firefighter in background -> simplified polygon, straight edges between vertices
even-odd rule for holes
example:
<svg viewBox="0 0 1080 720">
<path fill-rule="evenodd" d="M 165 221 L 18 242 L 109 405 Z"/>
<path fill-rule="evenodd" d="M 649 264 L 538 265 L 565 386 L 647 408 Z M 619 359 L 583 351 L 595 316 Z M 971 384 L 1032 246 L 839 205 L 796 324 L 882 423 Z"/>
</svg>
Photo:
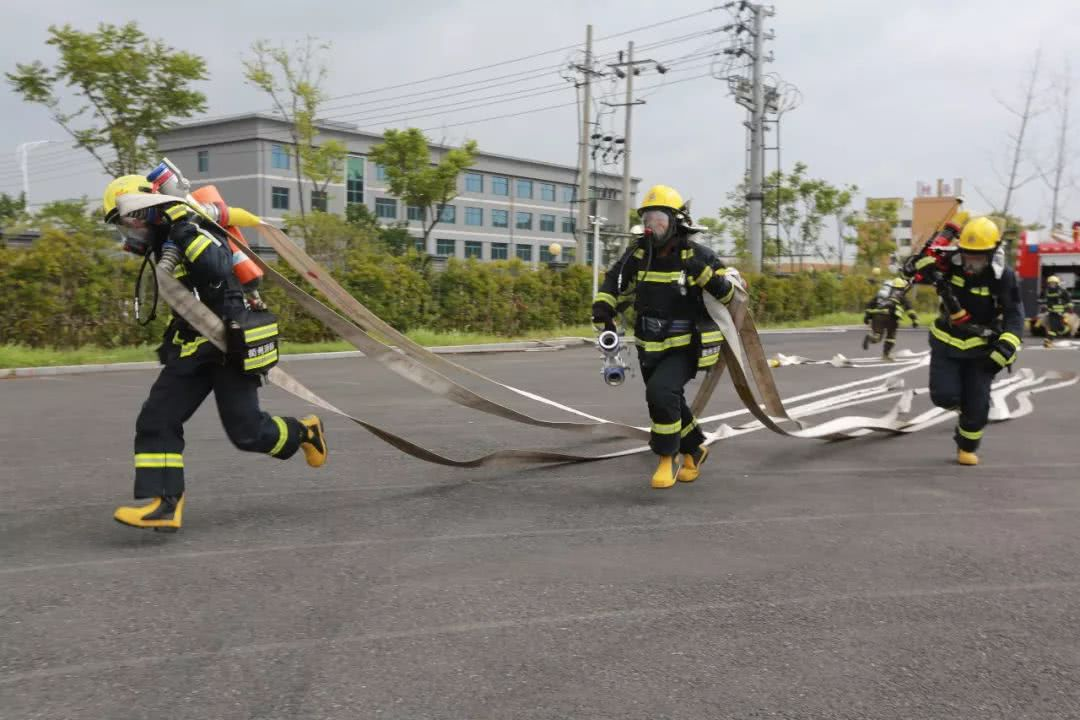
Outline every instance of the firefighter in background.
<svg viewBox="0 0 1080 720">
<path fill-rule="evenodd" d="M 1054 339 L 1062 335 L 1068 335 L 1068 329 L 1065 319 L 1065 313 L 1073 310 L 1069 292 L 1061 286 L 1060 279 L 1053 275 L 1047 278 L 1044 302 L 1047 314 L 1044 325 L 1045 325 L 1046 337 L 1043 345 L 1048 348 L 1053 346 Z"/>
<path fill-rule="evenodd" d="M 181 528 L 185 494 L 183 424 L 190 418 L 212 390 L 226 434 L 237 448 L 286 460 L 301 448 L 310 467 L 321 467 L 328 454 L 322 423 L 315 415 L 301 419 L 268 415 L 260 409 L 258 398 L 261 376 L 234 352 L 223 353 L 180 318 L 174 317 L 167 327 L 158 355 L 163 367 L 138 415 L 134 444 L 135 498 L 151 501 L 141 506 L 122 506 L 115 511 L 114 519 L 125 525 L 171 532 Z M 117 207 L 117 197 L 127 193 L 154 193 L 156 188 L 144 177 L 130 174 L 111 181 L 104 191 L 103 206 L 106 222 L 120 226 L 125 250 L 158 262 L 165 256 L 179 260 L 172 274 L 231 328 L 237 328 L 249 309 L 226 239 L 200 226 L 197 214 L 186 203 L 158 206 L 122 217 Z M 261 331 L 267 336 L 276 335 L 276 324 Z M 236 333 L 228 332 L 231 346 Z"/>
<path fill-rule="evenodd" d="M 868 349 L 869 345 L 884 340 L 882 355 L 882 360 L 893 361 L 892 353 L 895 345 L 896 332 L 902 318 L 906 315 L 912 323 L 912 327 L 918 327 L 917 313 L 913 310 L 906 295 L 910 285 L 904 278 L 896 277 L 883 284 L 881 290 L 868 302 L 864 314 L 864 323 L 869 326 L 862 343 L 863 350 Z"/>
<path fill-rule="evenodd" d="M 957 461 L 962 465 L 978 465 L 977 453 L 989 415 L 991 386 L 996 374 L 1014 363 L 1021 345 L 1023 315 L 1018 286 L 1013 270 L 1006 266 L 1000 247 L 1001 234 L 996 224 L 986 216 L 970 219 L 962 228 L 948 226 L 943 236 L 949 243 L 934 242 L 909 264 L 905 264 L 905 273 L 913 276 L 916 282 L 935 285 L 941 302 L 941 311 L 930 330 L 931 357 L 929 385 L 932 400 L 936 406 L 960 411 L 954 437 L 957 447 Z M 958 235 L 957 243 L 950 241 Z"/>
<path fill-rule="evenodd" d="M 705 291 L 726 304 L 734 297 L 736 271 L 727 270 L 712 251 L 690 239 L 696 231 L 680 194 L 671 187 L 656 185 L 647 192 L 638 211 L 644 233 L 608 271 L 592 306 L 592 320 L 597 329 L 615 330 L 615 314 L 632 305 L 636 314 L 634 333 L 640 367 L 646 387 L 646 400 L 651 421 L 650 447 L 658 457 L 658 466 L 650 481 L 653 488 L 669 488 L 677 481 L 692 482 L 697 478 L 708 453 L 704 436 L 686 401 L 684 387 L 699 371 L 716 365 L 724 337 L 704 306 Z"/>
</svg>

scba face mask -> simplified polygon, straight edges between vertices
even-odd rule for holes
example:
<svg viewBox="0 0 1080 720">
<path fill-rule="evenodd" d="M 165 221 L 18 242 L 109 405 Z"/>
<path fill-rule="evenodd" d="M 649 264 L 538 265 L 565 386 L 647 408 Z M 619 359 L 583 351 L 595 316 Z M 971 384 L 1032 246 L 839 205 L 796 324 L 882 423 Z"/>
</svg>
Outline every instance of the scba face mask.
<svg viewBox="0 0 1080 720">
<path fill-rule="evenodd" d="M 144 219 L 135 217 L 123 216 L 117 222 L 117 229 L 122 249 L 138 256 L 145 256 L 149 249 L 151 229 L 148 222 Z"/>
<path fill-rule="evenodd" d="M 655 247 L 661 247 L 670 239 L 674 230 L 674 220 L 668 211 L 660 209 L 653 209 L 644 211 L 641 216 L 642 225 L 646 235 Z"/>
<path fill-rule="evenodd" d="M 961 261 L 963 270 L 965 274 L 971 276 L 980 274 L 990 266 L 991 253 L 981 253 L 961 252 Z"/>
</svg>

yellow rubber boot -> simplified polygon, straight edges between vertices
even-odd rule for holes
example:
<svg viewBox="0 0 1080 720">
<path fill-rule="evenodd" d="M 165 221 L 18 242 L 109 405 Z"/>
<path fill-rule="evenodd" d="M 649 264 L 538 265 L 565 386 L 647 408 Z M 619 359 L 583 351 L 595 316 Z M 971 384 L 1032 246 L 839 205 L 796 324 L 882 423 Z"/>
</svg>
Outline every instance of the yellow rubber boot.
<svg viewBox="0 0 1080 720">
<path fill-rule="evenodd" d="M 160 532 L 174 532 L 181 528 L 184 503 L 184 497 L 182 494 L 178 499 L 157 497 L 145 506 L 120 506 L 114 513 L 114 521 L 133 527 L 145 529 L 153 529 Z"/>
<path fill-rule="evenodd" d="M 700 470 L 708 455 L 709 451 L 707 447 L 701 446 L 696 451 L 683 455 L 683 463 L 677 474 L 677 480 L 681 482 L 688 483 L 692 482 L 698 478 L 700 474 Z"/>
<path fill-rule="evenodd" d="M 312 415 L 299 420 L 307 429 L 307 436 L 300 444 L 309 467 L 320 467 L 327 461 L 328 449 L 322 423 L 318 416 Z"/>
<path fill-rule="evenodd" d="M 651 484 L 653 488 L 660 489 L 669 488 L 675 484 L 677 469 L 674 456 L 660 456 L 657 469 L 651 479 Z"/>
<path fill-rule="evenodd" d="M 957 460 L 958 464 L 968 466 L 975 466 L 980 462 L 976 453 L 958 449 L 957 454 Z"/>
</svg>

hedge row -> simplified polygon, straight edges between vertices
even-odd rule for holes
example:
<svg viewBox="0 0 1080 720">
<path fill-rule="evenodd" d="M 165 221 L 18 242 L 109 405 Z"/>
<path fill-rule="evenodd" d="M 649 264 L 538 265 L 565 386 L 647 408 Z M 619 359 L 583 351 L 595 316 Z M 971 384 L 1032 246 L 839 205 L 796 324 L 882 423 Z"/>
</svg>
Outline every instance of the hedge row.
<svg viewBox="0 0 1080 720">
<path fill-rule="evenodd" d="M 463 331 L 510 336 L 588 322 L 591 299 L 591 272 L 584 266 L 534 269 L 518 261 L 485 262 L 450 260 L 444 270 L 433 270 L 426 259 L 411 253 L 397 256 L 362 248 L 348 251 L 342 262 L 335 262 L 337 280 L 374 312 L 401 331 L 422 327 L 443 331 Z M 47 229 L 30 249 L 0 248 L 0 342 L 62 348 L 92 344 L 107 347 L 156 342 L 163 330 L 164 317 L 143 328 L 134 323 L 131 300 L 139 262 L 116 252 L 114 244 L 102 237 Z M 800 320 L 835 311 L 860 311 L 878 285 L 866 276 L 824 274 L 781 277 L 750 275 L 752 310 L 760 323 Z M 332 333 L 285 298 L 281 290 L 268 283 L 264 295 L 281 320 L 286 339 L 305 342 L 332 339 Z M 918 304 L 923 310 L 933 306 L 932 293 L 922 293 Z M 289 268 L 278 268 L 302 287 L 306 286 Z"/>
</svg>

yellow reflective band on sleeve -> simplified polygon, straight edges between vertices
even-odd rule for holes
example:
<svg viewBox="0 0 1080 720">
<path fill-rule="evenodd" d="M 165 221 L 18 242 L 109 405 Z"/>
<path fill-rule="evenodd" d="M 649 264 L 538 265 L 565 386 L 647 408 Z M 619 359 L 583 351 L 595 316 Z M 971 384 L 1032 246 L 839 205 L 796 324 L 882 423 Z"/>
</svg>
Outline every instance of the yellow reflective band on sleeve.
<svg viewBox="0 0 1080 720">
<path fill-rule="evenodd" d="M 638 249 L 633 252 L 633 257 L 639 259 L 643 259 L 645 255 L 644 250 L 640 249 Z"/>
<path fill-rule="evenodd" d="M 960 436 L 969 440 L 976 441 L 981 439 L 984 434 L 984 430 L 974 431 L 968 431 L 957 424 L 957 431 Z"/>
<path fill-rule="evenodd" d="M 653 423 L 651 427 L 651 431 L 656 434 L 663 435 L 672 435 L 680 432 L 682 426 L 681 424 L 681 420 L 678 420 L 673 423 L 663 424 Z"/>
<path fill-rule="evenodd" d="M 659 283 L 668 283 L 677 282 L 683 275 L 682 271 L 664 272 L 652 271 L 646 272 L 637 272 L 637 279 L 640 281 Z"/>
<path fill-rule="evenodd" d="M 722 304 L 726 304 L 730 302 L 734 295 L 735 291 L 735 284 L 730 282 L 730 288 L 728 292 L 722 297 L 718 298 Z"/>
<path fill-rule="evenodd" d="M 971 294 L 983 296 L 988 297 L 991 295 L 989 287 L 973 287 L 968 290 Z"/>
<path fill-rule="evenodd" d="M 177 204 L 165 210 L 165 214 L 171 221 L 175 221 L 187 215 L 189 211 L 187 207 L 181 204 Z"/>
<path fill-rule="evenodd" d="M 954 285 L 961 287 L 965 287 L 965 280 L 962 276 L 952 275 L 949 281 Z"/>
<path fill-rule="evenodd" d="M 183 358 L 188 357 L 194 354 L 202 344 L 208 342 L 208 338 L 202 336 L 196 337 L 192 342 L 182 342 L 179 337 L 179 333 L 174 335 L 173 343 L 180 346 L 179 358 Z"/>
<path fill-rule="evenodd" d="M 936 259 L 932 256 L 926 256 L 916 261 L 915 267 L 920 270 L 926 267 L 935 263 Z"/>
<path fill-rule="evenodd" d="M 979 337 L 964 338 L 964 339 L 954 337 L 949 334 L 935 325 L 931 326 L 931 334 L 937 339 L 949 345 L 962 350 L 966 350 L 987 345 L 987 341 L 983 338 Z"/>
<path fill-rule="evenodd" d="M 244 360 L 244 370 L 246 371 L 255 370 L 277 361 L 278 357 L 278 350 L 273 350 L 273 351 L 257 357 Z"/>
<path fill-rule="evenodd" d="M 176 453 L 136 453 L 134 456 L 134 467 L 139 468 L 183 468 L 184 466 L 182 454 Z"/>
<path fill-rule="evenodd" d="M 706 266 L 705 268 L 694 281 L 694 284 L 703 288 L 713 276 L 714 272 L 713 268 Z"/>
<path fill-rule="evenodd" d="M 209 247 L 212 242 L 212 238 L 204 235 L 200 235 L 191 242 L 185 251 L 186 258 L 191 262 L 195 262 L 200 255 Z"/>
<path fill-rule="evenodd" d="M 687 426 L 683 427 L 680 433 L 680 437 L 684 438 L 699 426 L 696 417 Z"/>
<path fill-rule="evenodd" d="M 1014 349 L 1018 349 L 1022 343 L 1021 339 L 1011 332 L 1004 332 L 999 337 L 999 339 L 1013 346 Z"/>
<path fill-rule="evenodd" d="M 278 326 L 276 322 L 271 324 L 252 328 L 244 331 L 244 338 L 246 343 L 251 343 L 270 338 L 278 334 Z"/>
<path fill-rule="evenodd" d="M 990 353 L 990 359 L 1001 367 L 1004 368 L 1014 363 L 1016 358 L 1015 354 L 1007 359 L 999 351 L 995 350 Z"/>
<path fill-rule="evenodd" d="M 694 250 L 689 248 L 681 251 L 680 256 L 682 260 L 691 259 L 694 255 Z"/>
<path fill-rule="evenodd" d="M 593 301 L 594 303 L 598 302 L 602 302 L 614 308 L 616 307 L 616 301 L 615 297 L 610 294 L 603 292 L 598 292 Z"/>
<path fill-rule="evenodd" d="M 704 369 L 716 365 L 720 357 L 719 353 L 714 353 L 700 356 L 697 365 L 699 369 Z"/>
<path fill-rule="evenodd" d="M 662 352 L 669 349 L 691 345 L 691 334 L 684 334 L 670 337 L 660 341 L 651 341 L 635 340 L 637 346 L 643 348 L 645 352 Z"/>
<path fill-rule="evenodd" d="M 701 333 L 701 342 L 704 344 L 708 344 L 722 342 L 724 339 L 724 334 L 720 331 L 711 331 Z"/>
<path fill-rule="evenodd" d="M 180 279 L 186 276 L 188 272 L 185 265 L 181 263 L 174 268 L 173 275 L 174 279 Z"/>
<path fill-rule="evenodd" d="M 288 431 L 287 426 L 283 419 L 277 416 L 273 416 L 272 419 L 277 427 L 279 432 L 279 437 L 274 447 L 267 453 L 272 456 L 276 456 L 281 450 L 288 438 Z"/>
</svg>

